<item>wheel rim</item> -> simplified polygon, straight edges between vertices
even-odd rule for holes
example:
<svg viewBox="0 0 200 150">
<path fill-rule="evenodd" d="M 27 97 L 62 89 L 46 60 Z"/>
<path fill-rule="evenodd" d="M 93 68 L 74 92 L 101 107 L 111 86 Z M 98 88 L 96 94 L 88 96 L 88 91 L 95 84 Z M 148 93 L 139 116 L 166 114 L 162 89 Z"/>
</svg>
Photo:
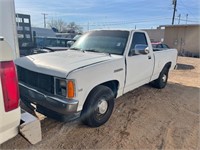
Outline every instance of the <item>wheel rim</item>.
<svg viewBox="0 0 200 150">
<path fill-rule="evenodd" d="M 167 78 L 167 75 L 165 74 L 163 74 L 162 81 L 165 82 L 166 82 Z"/>
<path fill-rule="evenodd" d="M 108 109 L 108 103 L 105 99 L 101 99 L 98 103 L 97 107 L 98 109 L 97 110 L 100 115 L 104 115 L 106 113 Z"/>
</svg>

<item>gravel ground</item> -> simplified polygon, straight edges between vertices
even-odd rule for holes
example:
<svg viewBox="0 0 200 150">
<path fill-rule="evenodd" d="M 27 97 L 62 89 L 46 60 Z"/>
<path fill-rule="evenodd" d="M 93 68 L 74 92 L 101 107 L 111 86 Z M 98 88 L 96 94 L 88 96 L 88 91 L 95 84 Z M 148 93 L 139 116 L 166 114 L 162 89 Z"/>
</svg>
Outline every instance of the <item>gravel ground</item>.
<svg viewBox="0 0 200 150">
<path fill-rule="evenodd" d="M 82 124 L 78 121 L 75 121 L 68 123 L 59 122 L 48 118 L 43 118 L 41 121 L 43 140 L 39 143 L 35 145 L 29 144 L 24 138 L 19 135 L 12 139 L 1 145 L 0 149 L 200 149 L 200 106 L 199 102 L 200 96 L 200 59 L 182 57 L 178 57 L 178 68 L 170 73 L 169 79 L 169 83 L 166 88 L 161 90 L 153 88 L 148 85 L 143 86 L 117 99 L 114 111 L 109 121 L 104 125 L 98 128 L 90 128 Z"/>
</svg>

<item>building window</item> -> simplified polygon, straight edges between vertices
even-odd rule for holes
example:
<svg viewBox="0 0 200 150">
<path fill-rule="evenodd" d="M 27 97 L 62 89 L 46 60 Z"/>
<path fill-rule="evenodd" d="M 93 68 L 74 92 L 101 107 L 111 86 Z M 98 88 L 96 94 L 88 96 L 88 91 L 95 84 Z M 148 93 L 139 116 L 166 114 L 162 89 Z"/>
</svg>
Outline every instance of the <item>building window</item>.
<svg viewBox="0 0 200 150">
<path fill-rule="evenodd" d="M 24 23 L 29 23 L 29 19 L 28 18 L 24 18 Z"/>
<path fill-rule="evenodd" d="M 30 34 L 26 34 L 26 38 L 30 38 Z"/>
<path fill-rule="evenodd" d="M 26 31 L 30 31 L 30 27 L 26 27 L 24 28 Z"/>
<path fill-rule="evenodd" d="M 23 29 L 23 27 L 21 26 L 17 26 L 17 30 L 20 31 L 24 30 Z"/>
<path fill-rule="evenodd" d="M 17 16 L 16 21 L 17 23 L 21 23 L 22 22 L 22 18 L 18 18 Z"/>
<path fill-rule="evenodd" d="M 18 38 L 21 38 L 19 39 L 24 38 L 24 35 L 22 34 L 18 34 Z"/>
</svg>

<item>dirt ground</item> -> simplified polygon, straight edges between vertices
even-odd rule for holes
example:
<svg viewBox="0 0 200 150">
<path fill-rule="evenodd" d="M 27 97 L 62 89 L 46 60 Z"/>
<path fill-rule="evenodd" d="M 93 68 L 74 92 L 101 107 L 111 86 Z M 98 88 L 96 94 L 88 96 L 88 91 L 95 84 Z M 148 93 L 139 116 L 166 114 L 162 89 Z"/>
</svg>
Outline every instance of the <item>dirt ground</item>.
<svg viewBox="0 0 200 150">
<path fill-rule="evenodd" d="M 35 145 L 29 144 L 24 138 L 19 135 L 12 139 L 1 145 L 0 149 L 200 149 L 200 106 L 199 102 L 200 98 L 200 59 L 193 58 L 179 57 L 178 60 L 178 69 L 171 72 L 169 78 L 169 83 L 166 88 L 161 90 L 153 88 L 148 85 L 146 85 L 126 94 L 118 99 L 115 104 L 115 109 L 109 121 L 104 125 L 98 128 L 90 128 L 82 124 L 78 121 L 68 123 L 58 122 L 52 119 L 46 118 L 41 121 L 43 140 L 39 143 Z"/>
</svg>

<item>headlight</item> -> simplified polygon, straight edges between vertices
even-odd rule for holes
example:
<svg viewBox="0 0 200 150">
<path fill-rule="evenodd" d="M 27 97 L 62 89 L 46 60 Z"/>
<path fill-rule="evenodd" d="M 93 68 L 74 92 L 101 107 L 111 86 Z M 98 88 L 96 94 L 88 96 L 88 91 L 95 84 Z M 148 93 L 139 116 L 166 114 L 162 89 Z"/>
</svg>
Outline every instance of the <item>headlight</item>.
<svg viewBox="0 0 200 150">
<path fill-rule="evenodd" d="M 66 80 L 64 79 L 56 79 L 56 95 L 58 95 L 66 97 Z"/>
<path fill-rule="evenodd" d="M 72 99 L 75 97 L 76 90 L 75 85 L 75 81 L 73 80 L 57 79 L 56 80 L 56 95 L 58 95 L 63 96 L 67 98 Z"/>
</svg>

